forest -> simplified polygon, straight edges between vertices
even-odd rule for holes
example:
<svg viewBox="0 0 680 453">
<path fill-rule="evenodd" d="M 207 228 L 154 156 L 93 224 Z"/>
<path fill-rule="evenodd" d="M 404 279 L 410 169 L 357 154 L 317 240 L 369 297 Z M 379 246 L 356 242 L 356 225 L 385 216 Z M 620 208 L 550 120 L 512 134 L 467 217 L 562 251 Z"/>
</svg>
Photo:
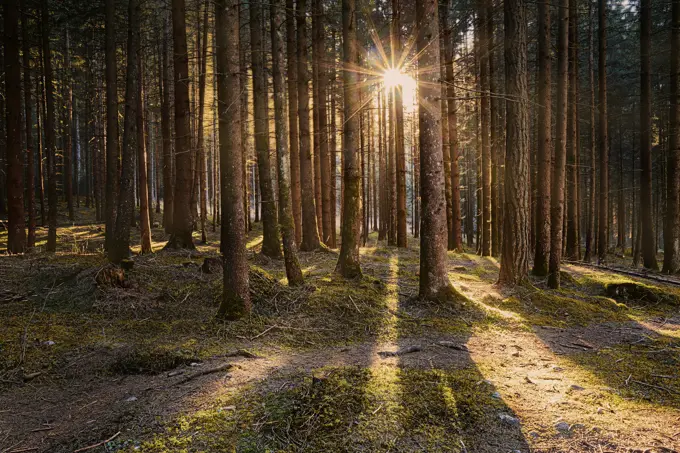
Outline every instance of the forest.
<svg viewBox="0 0 680 453">
<path fill-rule="evenodd" d="M 668 453 L 680 451 L 680 0 L 174 0 L 0 0 L 0 453 L 55 452 L 243 452 Z"/>
</svg>

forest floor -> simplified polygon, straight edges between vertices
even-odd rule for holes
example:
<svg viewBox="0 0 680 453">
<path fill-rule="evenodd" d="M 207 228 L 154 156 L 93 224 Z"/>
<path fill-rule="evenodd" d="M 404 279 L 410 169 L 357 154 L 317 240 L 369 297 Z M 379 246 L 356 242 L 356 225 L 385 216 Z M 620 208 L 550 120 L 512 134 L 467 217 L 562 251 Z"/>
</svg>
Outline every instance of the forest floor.
<svg viewBox="0 0 680 453">
<path fill-rule="evenodd" d="M 494 258 L 481 258 L 472 253 L 449 253 L 449 276 L 464 297 L 446 304 L 425 303 L 416 299 L 419 273 L 417 239 L 405 251 L 384 245 L 373 233 L 362 252 L 363 279 L 344 281 L 333 274 L 336 252 L 300 253 L 307 284 L 302 288 L 287 288 L 282 261 L 272 261 L 257 254 L 262 237 L 256 228 L 249 236 L 253 316 L 235 323 L 220 323 L 214 319 L 221 295 L 221 270 L 201 268 L 206 257 L 217 257 L 219 244 L 214 233 L 193 252 L 161 252 L 166 237 L 160 229 L 153 229 L 154 254 L 134 257 L 134 267 L 123 277 L 111 270 L 102 251 L 103 225 L 90 222 L 59 228 L 59 253 L 50 255 L 38 250 L 23 256 L 0 256 L 0 453 L 100 451 L 189 452 L 322 452 L 663 452 L 680 451 L 680 287 L 580 265 L 565 265 L 561 291 L 547 290 L 545 280 L 532 278 L 532 284 L 509 292 L 495 285 L 499 264 Z M 46 231 L 40 229 L 38 246 L 44 246 Z M 0 232 L 0 249 L 5 249 L 6 232 Z"/>
</svg>

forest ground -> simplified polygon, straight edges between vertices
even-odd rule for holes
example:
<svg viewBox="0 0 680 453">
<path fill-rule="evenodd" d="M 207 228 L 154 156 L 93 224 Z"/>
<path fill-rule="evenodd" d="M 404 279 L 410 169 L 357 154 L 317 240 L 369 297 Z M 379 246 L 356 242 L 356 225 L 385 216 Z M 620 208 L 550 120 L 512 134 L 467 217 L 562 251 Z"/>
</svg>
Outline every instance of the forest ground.
<svg viewBox="0 0 680 453">
<path fill-rule="evenodd" d="M 254 315 L 235 323 L 221 323 L 213 320 L 221 297 L 221 269 L 202 268 L 205 257 L 217 257 L 219 244 L 215 233 L 194 252 L 160 252 L 166 237 L 161 229 L 153 229 L 154 254 L 134 257 L 134 267 L 123 277 L 110 269 L 102 252 L 103 225 L 88 221 L 59 229 L 59 253 L 50 255 L 38 250 L 23 256 L 0 256 L 0 452 L 206 451 L 517 452 L 680 452 L 680 287 L 579 265 L 565 265 L 562 290 L 548 290 L 544 279 L 532 278 L 532 284 L 509 292 L 496 286 L 499 262 L 470 253 L 449 253 L 449 278 L 464 297 L 443 305 L 416 300 L 419 270 L 417 239 L 405 251 L 378 243 L 374 232 L 361 252 L 364 278 L 352 282 L 334 276 L 335 252 L 300 253 L 307 284 L 302 288 L 287 288 L 282 261 L 272 261 L 257 254 L 262 237 L 256 226 L 248 240 Z M 612 284 L 639 282 L 614 293 Z M 46 231 L 39 229 L 38 246 L 44 246 Z M 0 249 L 5 250 L 6 232 L 0 232 Z M 92 213 L 82 209 L 78 217 L 87 219 Z"/>
</svg>

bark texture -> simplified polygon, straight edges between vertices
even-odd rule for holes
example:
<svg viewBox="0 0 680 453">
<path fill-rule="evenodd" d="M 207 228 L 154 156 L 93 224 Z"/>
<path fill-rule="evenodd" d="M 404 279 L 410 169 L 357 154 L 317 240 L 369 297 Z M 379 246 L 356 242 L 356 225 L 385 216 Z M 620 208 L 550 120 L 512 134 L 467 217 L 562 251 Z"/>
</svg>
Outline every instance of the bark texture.
<svg viewBox="0 0 680 453">
<path fill-rule="evenodd" d="M 669 122 L 669 141 L 667 192 L 667 209 L 664 239 L 664 263 L 663 270 L 667 273 L 677 273 L 680 269 L 680 192 L 678 188 L 680 184 L 680 135 L 680 95 L 680 0 L 672 0 L 671 62 L 671 84 Z"/>
</svg>

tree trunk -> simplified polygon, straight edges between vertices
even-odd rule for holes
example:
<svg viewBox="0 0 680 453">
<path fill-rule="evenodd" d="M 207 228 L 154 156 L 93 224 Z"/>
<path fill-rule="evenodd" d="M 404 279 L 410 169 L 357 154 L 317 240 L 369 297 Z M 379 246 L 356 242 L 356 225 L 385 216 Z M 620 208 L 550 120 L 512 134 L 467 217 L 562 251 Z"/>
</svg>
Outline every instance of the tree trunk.
<svg viewBox="0 0 680 453">
<path fill-rule="evenodd" d="M 122 147 L 120 186 L 114 236 L 109 253 L 109 260 L 113 263 L 117 264 L 128 257 L 130 253 L 130 229 L 134 214 L 135 201 L 133 193 L 134 165 L 134 157 L 138 150 L 137 146 L 142 146 L 139 142 L 138 130 L 139 100 L 140 95 L 139 78 L 140 61 L 139 56 L 141 40 L 140 23 L 140 9 L 139 0 L 129 0 L 128 9 L 129 24 L 128 31 L 127 56 L 126 83 L 124 125 Z"/>
<path fill-rule="evenodd" d="M 19 55 L 19 14 L 18 1 L 4 1 L 3 13 L 4 17 L 4 60 L 6 115 L 6 150 L 7 174 L 6 178 L 8 206 L 8 230 L 7 249 L 8 253 L 23 253 L 26 249 L 26 233 L 24 211 L 24 187 L 23 168 L 24 162 L 21 137 L 22 126 L 21 99 L 21 65 Z"/>
<path fill-rule="evenodd" d="M 652 126 L 651 91 L 651 64 L 650 60 L 651 44 L 651 33 L 652 21 L 651 0 L 641 0 L 640 9 L 641 32 L 640 37 L 641 61 L 641 103 L 640 114 L 641 142 L 640 204 L 642 227 L 642 234 L 641 241 L 643 264 L 646 269 L 658 270 L 656 254 L 656 244 L 651 212 L 652 204 Z"/>
<path fill-rule="evenodd" d="M 294 219 L 296 244 L 300 245 L 302 238 L 302 216 L 300 176 L 300 159 L 298 125 L 297 59 L 296 58 L 296 46 L 295 13 L 294 0 L 286 0 L 286 35 L 288 99 L 289 142 L 290 162 L 292 214 Z"/>
<path fill-rule="evenodd" d="M 601 265 L 607 261 L 608 243 L 609 239 L 608 234 L 609 192 L 609 182 L 608 167 L 609 163 L 608 152 L 607 93 L 606 53 L 607 49 L 606 42 L 606 14 L 607 4 L 606 0 L 598 0 L 598 71 L 599 123 L 599 140 L 600 163 L 599 200 L 598 241 L 598 260 Z"/>
<path fill-rule="evenodd" d="M 568 91 L 567 150 L 566 184 L 567 190 L 566 198 L 567 202 L 566 213 L 566 257 L 570 260 L 578 260 L 580 247 L 578 233 L 578 219 L 577 214 L 578 194 L 577 190 L 578 184 L 578 172 L 577 161 L 578 151 L 578 87 L 577 83 L 578 77 L 578 35 L 577 7 L 576 0 L 571 0 L 569 5 L 568 58 Z"/>
<path fill-rule="evenodd" d="M 70 57 L 70 36 L 66 30 L 65 39 L 64 71 L 66 80 L 64 81 L 65 87 L 66 113 L 65 124 L 63 125 L 65 134 L 63 138 L 64 145 L 63 150 L 64 182 L 65 180 L 64 189 L 66 197 L 69 221 L 73 222 L 75 218 L 74 214 L 73 193 L 73 161 L 72 157 L 73 153 L 72 139 L 73 123 L 73 89 L 71 76 L 72 71 Z M 90 117 L 85 120 L 90 122 Z"/>
<path fill-rule="evenodd" d="M 189 80 L 185 12 L 185 0 L 172 0 L 173 65 L 174 69 L 175 119 L 175 190 L 173 202 L 173 230 L 170 238 L 165 248 L 186 249 L 195 249 L 192 234 L 193 223 L 191 205 L 192 177 L 191 136 L 189 90 L 187 82 Z"/>
<path fill-rule="evenodd" d="M 281 246 L 279 240 L 279 234 L 277 226 L 277 216 L 274 189 L 271 176 L 271 164 L 269 152 L 269 119 L 267 113 L 268 96 L 267 85 L 264 63 L 264 52 L 262 12 L 262 0 L 254 0 L 249 3 L 250 11 L 250 21 L 251 54 L 253 85 L 254 129 L 255 144 L 259 176 L 259 183 L 262 205 L 263 239 L 261 253 L 266 256 L 276 258 L 281 257 Z"/>
<path fill-rule="evenodd" d="M 219 318 L 234 320 L 250 313 L 252 309 L 249 290 L 249 269 L 247 259 L 244 203 L 242 157 L 241 124 L 239 44 L 239 15 L 238 0 L 215 0 L 217 66 L 216 71 L 218 94 L 219 138 L 221 177 L 221 200 L 222 210 L 225 220 L 221 226 L 221 248 L 223 255 L 223 297 L 218 313 Z"/>
<path fill-rule="evenodd" d="M 538 2 L 538 74 L 537 124 L 538 145 L 536 150 L 538 163 L 536 187 L 536 203 L 535 248 L 533 273 L 538 276 L 546 276 L 548 272 L 548 263 L 550 256 L 550 241 L 551 223 L 550 219 L 552 158 L 551 93 L 551 45 L 550 4 L 543 2 Z"/>
<path fill-rule="evenodd" d="M 201 240 L 203 243 L 207 243 L 207 239 L 205 226 L 207 217 L 207 183 L 206 152 L 204 144 L 204 135 L 203 126 L 204 122 L 207 58 L 208 26 L 208 13 L 209 5 L 205 6 L 202 30 L 198 27 L 198 35 L 199 39 L 196 51 L 200 52 L 199 65 L 199 97 L 197 137 L 197 171 L 199 196 L 200 218 Z M 201 30 L 203 34 L 201 37 Z"/>
<path fill-rule="evenodd" d="M 588 180 L 589 188 L 588 211 L 586 230 L 586 237 L 584 261 L 591 262 L 593 254 L 595 247 L 596 193 L 597 188 L 596 181 L 596 160 L 595 137 L 595 100 L 594 81 L 593 32 L 592 27 L 593 19 L 592 2 L 588 2 L 588 66 L 589 88 L 589 146 L 589 176 Z"/>
<path fill-rule="evenodd" d="M 116 220 L 119 173 L 118 160 L 119 156 L 118 127 L 118 104 L 117 81 L 116 28 L 115 14 L 116 16 L 115 0 L 106 0 L 106 39 L 105 48 L 106 70 L 106 115 L 107 119 L 106 132 L 106 171 L 107 175 L 106 194 L 106 217 L 105 222 L 106 230 L 105 247 L 107 251 L 111 249 Z"/>
<path fill-rule="evenodd" d="M 330 97 L 331 97 L 330 108 L 330 131 L 331 135 L 330 140 L 330 179 L 331 229 L 331 238 L 329 246 L 332 248 L 337 248 L 337 224 L 336 220 L 337 192 L 337 133 L 336 118 L 337 114 L 336 109 L 337 72 L 335 64 L 336 58 L 336 49 L 335 32 L 333 31 L 331 35 L 332 49 L 331 62 L 332 60 L 332 77 Z M 298 172 L 299 170 L 299 157 L 298 159 Z"/>
<path fill-rule="evenodd" d="M 139 52 L 138 73 L 138 87 L 136 120 L 137 126 L 137 142 L 139 186 L 140 208 L 140 232 L 141 254 L 152 253 L 151 238 L 151 232 L 150 207 L 151 199 L 149 195 L 149 176 L 147 162 L 148 156 L 145 139 L 145 130 L 143 76 L 142 53 L 141 48 Z"/>
<path fill-rule="evenodd" d="M 420 162 L 422 209 L 422 225 L 420 247 L 420 262 L 419 295 L 426 300 L 447 299 L 453 295 L 453 288 L 448 278 L 447 267 L 447 228 L 445 208 L 444 180 L 441 116 L 441 95 L 439 85 L 440 72 L 431 70 L 420 74 L 418 80 L 418 89 L 421 105 L 419 113 L 420 147 L 421 151 Z M 437 16 L 437 4 L 435 0 L 425 0 L 416 2 L 416 11 L 418 66 L 422 68 L 440 68 L 439 30 Z"/>
<path fill-rule="evenodd" d="M 491 169 L 489 108 L 490 101 L 489 88 L 489 61 L 488 57 L 489 49 L 486 23 L 487 0 L 477 0 L 478 12 L 479 57 L 480 67 L 481 101 L 480 105 L 481 111 L 481 181 L 482 185 L 481 190 L 481 236 L 482 240 L 480 254 L 486 256 L 491 256 L 491 235 L 492 231 L 491 206 Z"/>
<path fill-rule="evenodd" d="M 31 95 L 31 62 L 30 47 L 28 39 L 28 18 L 25 1 L 20 2 L 21 15 L 22 48 L 23 54 L 24 82 L 24 101 L 26 144 L 27 169 L 26 174 L 26 190 L 28 217 L 28 225 L 27 248 L 34 248 L 36 239 L 36 219 L 35 176 L 35 150 L 33 144 L 33 126 L 32 111 L 33 103 Z"/>
<path fill-rule="evenodd" d="M 506 93 L 508 97 L 520 102 L 506 102 L 506 128 L 507 132 L 504 187 L 505 191 L 505 204 L 503 220 L 503 232 L 502 255 L 499 283 L 513 285 L 521 283 L 527 278 L 530 242 L 529 237 L 529 188 L 530 174 L 529 161 L 528 104 L 529 100 L 527 84 L 527 38 L 526 5 L 524 0 L 505 0 L 504 6 L 505 28 L 505 53 Z"/>
<path fill-rule="evenodd" d="M 164 27 L 162 48 L 161 79 L 160 84 L 162 91 L 160 98 L 161 106 L 161 121 L 163 168 L 163 224 L 165 232 L 170 234 L 173 230 L 172 225 L 174 214 L 173 206 L 174 202 L 173 157 L 172 153 L 171 130 L 170 69 L 168 42 L 169 41 L 168 30 L 169 26 L 167 17 L 166 16 Z"/>
<path fill-rule="evenodd" d="M 44 81 L 45 98 L 46 110 L 44 124 L 47 157 L 48 187 L 48 236 L 46 250 L 49 252 L 56 252 L 57 226 L 57 187 L 55 137 L 55 125 L 54 123 L 55 113 L 53 79 L 53 75 L 50 46 L 50 33 L 48 3 L 49 0 L 42 0 L 42 45 L 43 51 Z"/>
<path fill-rule="evenodd" d="M 560 285 L 560 268 L 563 249 L 564 206 L 565 192 L 565 174 L 567 147 L 568 81 L 568 38 L 569 16 L 569 0 L 560 0 L 559 7 L 558 38 L 557 58 L 558 62 L 558 79 L 556 109 L 556 135 L 553 168 L 551 198 L 551 240 L 549 266 L 549 275 L 548 284 L 550 288 L 558 289 Z"/>
<path fill-rule="evenodd" d="M 360 108 L 358 84 L 360 80 L 356 71 L 343 71 L 344 101 L 343 151 L 344 163 L 343 209 L 340 253 L 335 271 L 346 278 L 353 278 L 361 276 L 360 257 L 359 252 L 361 223 L 362 219 L 361 178 L 359 164 L 360 140 L 359 117 L 356 113 Z M 357 17 L 355 0 L 342 0 L 343 48 L 343 59 L 344 67 L 357 67 L 359 63 L 359 48 L 356 29 Z M 298 21 L 298 30 L 301 25 Z"/>
<path fill-rule="evenodd" d="M 664 247 L 664 260 L 663 271 L 667 273 L 677 273 L 680 269 L 680 192 L 678 188 L 680 184 L 680 45 L 680 0 L 672 0 L 671 64 L 671 73 L 670 77 L 671 83 L 669 122 L 669 138 L 668 171 L 666 188 L 667 198 L 667 209 L 665 222 Z"/>
<path fill-rule="evenodd" d="M 298 0 L 296 9 L 297 29 L 297 56 L 298 110 L 299 120 L 301 197 L 302 223 L 302 237 L 301 250 L 312 251 L 320 248 L 320 243 L 317 225 L 316 211 L 314 195 L 313 170 L 309 124 L 309 82 L 306 13 L 306 0 Z"/>
<path fill-rule="evenodd" d="M 279 222 L 282 235 L 286 273 L 289 285 L 294 286 L 300 285 L 304 282 L 297 253 L 290 187 L 290 166 L 288 144 L 288 133 L 285 115 L 285 101 L 283 69 L 284 64 L 282 26 L 284 13 L 281 0 L 271 0 L 270 13 L 273 69 L 275 128 L 277 155 L 278 185 L 279 195 Z"/>
<path fill-rule="evenodd" d="M 407 234 L 406 191 L 406 166 L 404 136 L 404 119 L 403 96 L 403 87 L 399 86 L 394 88 L 395 134 L 394 140 L 395 148 L 396 192 L 396 219 L 397 247 L 408 247 Z M 392 0 L 393 13 L 392 18 L 392 56 L 397 66 L 402 62 L 401 23 L 400 24 L 401 9 L 400 0 Z M 400 66 L 395 69 L 401 70 Z"/>
</svg>

